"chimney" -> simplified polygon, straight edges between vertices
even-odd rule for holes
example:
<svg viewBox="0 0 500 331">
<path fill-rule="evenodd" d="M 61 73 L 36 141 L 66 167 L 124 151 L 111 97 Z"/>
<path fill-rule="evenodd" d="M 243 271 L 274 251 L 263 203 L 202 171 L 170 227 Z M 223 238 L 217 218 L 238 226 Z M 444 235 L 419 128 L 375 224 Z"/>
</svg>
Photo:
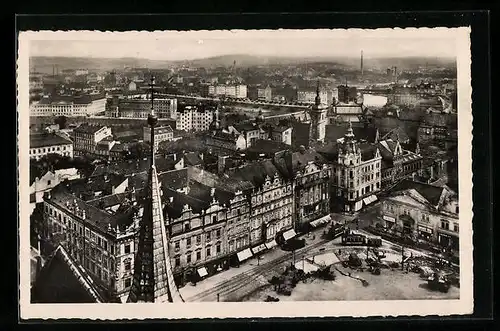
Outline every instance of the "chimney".
<svg viewBox="0 0 500 331">
<path fill-rule="evenodd" d="M 211 197 L 214 197 L 215 195 L 215 188 L 211 188 L 210 193 Z"/>
<path fill-rule="evenodd" d="M 85 220 L 86 218 L 86 214 L 85 210 L 82 210 L 82 219 Z"/>
</svg>

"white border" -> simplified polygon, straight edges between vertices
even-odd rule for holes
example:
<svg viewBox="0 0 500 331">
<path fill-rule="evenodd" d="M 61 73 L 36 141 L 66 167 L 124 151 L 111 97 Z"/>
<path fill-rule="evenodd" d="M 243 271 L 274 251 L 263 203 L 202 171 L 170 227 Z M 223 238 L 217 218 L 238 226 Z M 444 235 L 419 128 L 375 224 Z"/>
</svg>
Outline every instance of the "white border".
<svg viewBox="0 0 500 331">
<path fill-rule="evenodd" d="M 18 87 L 19 165 L 19 212 L 20 248 L 19 252 L 20 288 L 20 318 L 25 319 L 43 319 L 76 318 L 99 320 L 166 318 L 170 319 L 215 318 L 324 317 L 352 317 L 418 315 L 454 315 L 469 314 L 473 313 L 472 233 L 472 126 L 470 59 L 470 27 L 459 28 L 421 28 L 361 30 L 362 29 L 334 30 L 340 39 L 361 33 L 368 34 L 382 31 L 389 37 L 409 38 L 419 30 L 437 31 L 447 30 L 453 32 L 456 42 L 458 94 L 459 166 L 460 250 L 461 273 L 460 278 L 460 299 L 454 300 L 326 301 L 318 302 L 238 303 L 190 303 L 161 305 L 155 304 L 30 304 L 29 196 L 29 94 L 29 40 L 81 40 L 149 38 L 160 39 L 165 36 L 165 32 L 134 32 L 60 31 L 20 32 L 18 48 L 18 70 L 17 81 Z M 168 31 L 168 38 L 185 38 L 190 34 L 195 39 L 235 37 L 241 30 L 230 31 L 194 31 L 184 32 Z M 293 34 L 294 38 L 317 38 L 324 30 L 295 30 Z M 270 38 L 269 30 L 253 30 L 252 37 L 261 38 Z"/>
</svg>

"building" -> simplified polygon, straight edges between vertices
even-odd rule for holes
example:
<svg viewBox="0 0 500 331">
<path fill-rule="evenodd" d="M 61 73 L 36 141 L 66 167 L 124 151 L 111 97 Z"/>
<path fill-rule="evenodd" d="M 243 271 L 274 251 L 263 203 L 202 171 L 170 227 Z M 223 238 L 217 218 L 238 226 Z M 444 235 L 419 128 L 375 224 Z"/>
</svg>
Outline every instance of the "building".
<svg viewBox="0 0 500 331">
<path fill-rule="evenodd" d="M 160 142 L 167 141 L 172 141 L 174 138 L 174 134 L 173 129 L 169 126 L 161 126 L 154 129 L 154 135 L 155 149 L 157 149 Z M 143 129 L 143 141 L 146 142 L 150 143 L 151 139 L 151 128 L 146 126 Z"/>
<path fill-rule="evenodd" d="M 357 102 L 358 98 L 358 94 L 357 89 L 356 87 L 348 86 L 347 83 L 344 85 L 340 85 L 337 87 L 338 93 L 338 99 L 337 101 L 342 104 L 346 104 L 353 103 Z"/>
<path fill-rule="evenodd" d="M 57 154 L 68 157 L 73 158 L 73 142 L 55 133 L 37 133 L 35 134 L 30 134 L 30 146 L 29 153 L 30 159 L 38 160 L 44 156 L 48 154 Z"/>
<path fill-rule="evenodd" d="M 365 112 L 363 106 L 362 101 L 357 102 L 351 102 L 347 103 L 337 102 L 331 106 L 328 112 L 328 116 L 329 124 L 339 124 L 351 122 L 354 123 L 363 122 Z"/>
<path fill-rule="evenodd" d="M 395 86 L 392 90 L 387 97 L 387 103 L 397 105 L 404 106 L 408 106 L 415 105 L 425 94 L 418 92 L 417 88 L 411 87 L 399 86 Z"/>
<path fill-rule="evenodd" d="M 314 104 L 316 99 L 317 93 L 316 89 L 312 88 L 313 89 L 301 89 L 297 91 L 297 102 L 301 103 Z M 322 101 L 326 104 L 328 104 L 328 100 L 332 100 L 333 96 L 331 92 L 325 90 L 321 90 L 320 93 L 320 97 Z"/>
<path fill-rule="evenodd" d="M 381 185 L 382 189 L 386 189 L 406 178 L 415 179 L 417 175 L 421 172 L 423 165 L 423 159 L 421 155 L 408 150 L 403 149 L 402 145 L 398 140 L 386 139 L 376 143 L 382 157 L 381 166 Z"/>
<path fill-rule="evenodd" d="M 105 289 L 108 296 L 120 298 L 122 302 L 126 299 L 131 283 L 131 275 L 135 249 L 135 241 L 141 209 L 133 203 L 137 201 L 134 191 L 128 190 L 128 181 L 119 176 L 110 176 L 106 175 L 89 179 L 66 182 L 61 183 L 44 196 L 44 214 L 45 226 L 44 237 L 55 246 L 62 245 L 68 252 L 70 256 L 88 272 L 94 282 Z"/>
<path fill-rule="evenodd" d="M 238 253 L 250 249 L 250 235 L 249 231 L 250 213 L 250 200 L 247 193 L 253 188 L 249 182 L 226 178 L 195 168 L 189 168 L 185 175 L 189 178 L 179 178 L 178 173 L 165 173 L 162 177 L 162 181 L 168 185 L 163 187 L 163 196 L 171 241 L 173 271 L 178 284 L 183 284 L 188 281 L 194 281 L 229 267 L 231 263 L 239 263 Z"/>
<path fill-rule="evenodd" d="M 432 113 L 427 113 L 424 117 L 419 126 L 417 131 L 418 137 L 418 142 L 425 143 L 435 142 L 444 146 L 445 142 L 458 141 L 458 123 L 456 114 Z"/>
<path fill-rule="evenodd" d="M 264 88 L 258 88 L 257 93 L 257 98 L 258 100 L 267 101 L 272 101 L 273 99 L 273 91 L 272 89 L 269 85 Z"/>
<path fill-rule="evenodd" d="M 403 236 L 408 236 L 413 239 L 436 244 L 454 251 L 458 251 L 459 247 L 459 234 L 458 197 L 456 193 L 445 187 L 440 187 L 422 183 L 405 180 L 393 189 L 390 195 L 383 200 L 379 210 L 380 214 L 379 223 L 388 231 Z"/>
<path fill-rule="evenodd" d="M 205 143 L 210 153 L 226 155 L 224 154 L 232 154 L 240 151 L 244 151 L 247 147 L 247 141 L 243 134 L 234 132 L 229 133 L 224 130 L 218 130 L 210 134 L 205 137 Z"/>
<path fill-rule="evenodd" d="M 209 85 L 208 90 L 208 96 L 225 97 L 243 99 L 247 98 L 247 85 L 229 85 L 219 84 L 217 85 Z"/>
<path fill-rule="evenodd" d="M 104 114 L 106 109 L 106 100 L 104 96 L 100 94 L 93 94 L 95 95 L 71 96 L 66 96 L 44 97 L 38 102 L 33 102 L 30 106 L 30 116 L 55 116 L 78 117 L 95 115 L 100 114 Z"/>
<path fill-rule="evenodd" d="M 42 203 L 44 194 L 49 191 L 60 183 L 65 180 L 72 180 L 80 178 L 80 174 L 79 174 L 77 169 L 73 168 L 67 169 L 62 169 L 51 171 L 47 171 L 43 176 L 39 178 L 35 178 L 34 182 L 30 185 L 30 205 L 33 211 L 37 203 Z"/>
<path fill-rule="evenodd" d="M 125 96 L 121 97 L 115 96 L 107 100 L 106 109 L 106 116 L 111 117 L 134 118 L 147 118 L 152 106 L 159 119 L 177 119 L 177 99 L 173 98 L 154 98 L 153 103 L 147 95 L 143 94 L 138 95 Z"/>
<path fill-rule="evenodd" d="M 311 132 L 310 137 L 313 141 L 318 142 L 324 142 L 325 138 L 327 119 L 327 106 L 321 103 L 321 96 L 319 86 L 319 81 L 316 92 L 315 103 L 309 111 L 310 119 L 311 126 L 310 127 Z"/>
<path fill-rule="evenodd" d="M 325 159 L 318 153 L 312 150 L 301 149 L 303 150 L 291 154 L 289 153 L 285 154 L 284 159 L 290 158 L 291 166 L 294 176 L 294 202 L 295 228 L 299 231 L 306 231 L 309 229 L 308 225 L 314 226 L 321 219 L 325 219 L 330 213 L 330 182 L 331 170 Z"/>
<path fill-rule="evenodd" d="M 274 158 L 251 163 L 235 169 L 230 172 L 229 176 L 240 181 L 248 181 L 252 183 L 253 187 L 251 195 L 251 202 L 250 229 L 248 230 L 250 234 L 250 241 L 253 246 L 265 243 L 267 248 L 275 244 L 275 239 L 278 234 L 290 230 L 294 231 L 293 216 L 294 203 L 293 182 L 293 177 L 282 158 Z"/>
<path fill-rule="evenodd" d="M 91 280 L 90 276 L 84 269 L 79 267 L 79 265 L 62 245 L 59 245 L 52 255 L 50 255 L 43 266 L 39 266 L 39 270 L 31 288 L 31 303 L 54 304 L 97 303 L 112 302 L 106 295 L 100 291 Z"/>
<path fill-rule="evenodd" d="M 216 107 L 200 105 L 185 105 L 179 108 L 176 120 L 176 130 L 180 130 L 190 132 L 205 131 L 209 129 L 214 117 L 218 111 Z"/>
<path fill-rule="evenodd" d="M 98 143 L 104 139 L 112 136 L 111 128 L 104 126 L 83 124 L 73 130 L 73 147 L 76 155 L 81 156 L 89 154 L 92 155 L 96 154 L 96 148 Z"/>
<path fill-rule="evenodd" d="M 363 206 L 371 203 L 377 199 L 376 195 L 381 189 L 381 162 L 382 158 L 379 150 L 376 145 L 356 140 L 352 128 L 350 124 L 342 142 L 336 142 L 319 149 L 321 153 L 326 159 L 330 161 L 332 167 L 331 190 L 332 202 L 336 203 L 331 205 L 333 209 L 339 209 L 348 212 L 359 211 Z"/>
</svg>

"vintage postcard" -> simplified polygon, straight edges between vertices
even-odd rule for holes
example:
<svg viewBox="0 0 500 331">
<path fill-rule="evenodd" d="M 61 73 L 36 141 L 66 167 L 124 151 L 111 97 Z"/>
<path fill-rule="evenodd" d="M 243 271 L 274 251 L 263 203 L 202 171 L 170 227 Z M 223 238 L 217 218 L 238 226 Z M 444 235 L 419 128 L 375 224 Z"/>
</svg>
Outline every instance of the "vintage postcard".
<svg viewBox="0 0 500 331">
<path fill-rule="evenodd" d="M 18 56 L 19 228 L 19 278 L 21 318 L 148 319 L 295 317 L 441 315 L 469 314 L 473 312 L 472 207 L 472 139 L 470 27 L 454 28 L 186 31 L 124 32 L 75 31 L 25 31 L 19 33 Z"/>
</svg>

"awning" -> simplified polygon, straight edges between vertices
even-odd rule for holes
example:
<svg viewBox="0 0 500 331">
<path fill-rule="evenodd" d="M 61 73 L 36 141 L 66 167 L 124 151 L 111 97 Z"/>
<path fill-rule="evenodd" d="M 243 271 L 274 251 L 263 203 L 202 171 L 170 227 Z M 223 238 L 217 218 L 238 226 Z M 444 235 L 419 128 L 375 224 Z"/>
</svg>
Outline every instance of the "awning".
<svg viewBox="0 0 500 331">
<path fill-rule="evenodd" d="M 325 224 L 331 221 L 331 216 L 329 215 L 325 215 L 327 216 L 324 216 L 311 222 L 310 223 L 311 226 L 315 227 L 319 226 L 323 224 Z"/>
<path fill-rule="evenodd" d="M 266 249 L 266 245 L 265 244 L 261 244 L 256 246 L 251 249 L 254 255 L 255 254 L 256 254 L 265 250 Z"/>
<path fill-rule="evenodd" d="M 273 240 L 265 244 L 266 248 L 269 249 L 273 248 L 273 247 L 277 246 L 277 244 L 275 240 Z"/>
<path fill-rule="evenodd" d="M 422 226 L 419 225 L 418 228 L 419 231 L 431 234 L 433 233 L 433 230 L 432 229 L 428 227 Z"/>
<path fill-rule="evenodd" d="M 248 259 L 253 255 L 251 250 L 249 249 L 251 248 L 248 248 L 244 250 L 237 253 L 237 256 L 239 261 L 242 262 Z"/>
<path fill-rule="evenodd" d="M 295 229 L 291 229 L 283 233 L 283 236 L 285 240 L 288 240 L 296 236 L 296 234 L 294 230 Z"/>
<path fill-rule="evenodd" d="M 385 221 L 394 222 L 396 221 L 394 217 L 392 217 L 384 215 L 383 218 Z"/>
<path fill-rule="evenodd" d="M 359 211 L 362 207 L 363 201 L 361 200 L 356 202 L 354 207 L 354 211 Z"/>
<path fill-rule="evenodd" d="M 378 200 L 377 196 L 376 195 L 372 195 L 370 196 L 369 196 L 363 199 L 363 202 L 367 205 L 368 205 Z"/>
<path fill-rule="evenodd" d="M 200 268 L 197 271 L 200 277 L 204 277 L 208 275 L 207 269 L 204 267 Z"/>
</svg>

